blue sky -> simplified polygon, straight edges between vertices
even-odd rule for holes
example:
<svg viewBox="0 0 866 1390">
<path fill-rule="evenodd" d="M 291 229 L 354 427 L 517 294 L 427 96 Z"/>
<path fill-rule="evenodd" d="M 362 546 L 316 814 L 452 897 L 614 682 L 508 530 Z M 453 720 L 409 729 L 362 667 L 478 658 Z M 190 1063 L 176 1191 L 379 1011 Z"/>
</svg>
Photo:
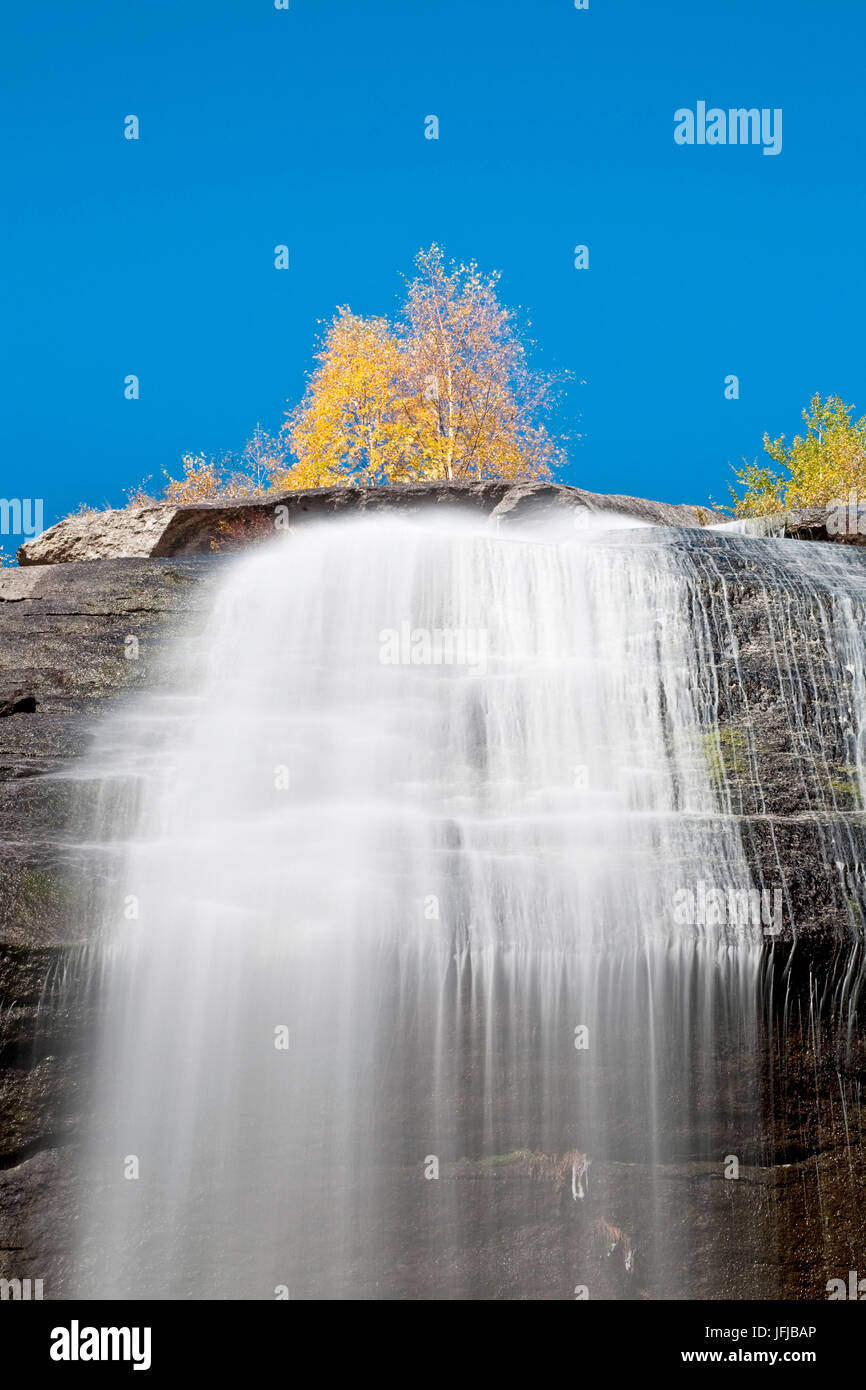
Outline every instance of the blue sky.
<svg viewBox="0 0 866 1390">
<path fill-rule="evenodd" d="M 730 463 L 760 453 L 762 432 L 794 434 L 811 392 L 836 392 L 866 412 L 863 334 L 866 8 L 861 0 L 645 0 L 592 0 L 584 12 L 566 0 L 298 0 L 279 12 L 270 0 L 145 0 L 71 4 L 51 0 L 6 11 L 2 49 L 4 340 L 2 408 L 5 497 L 44 497 L 46 524 L 83 502 L 122 504 L 125 488 L 178 467 L 181 452 L 240 448 L 257 421 L 272 429 L 303 391 L 320 323 L 344 302 L 360 313 L 392 313 L 416 249 L 437 240 L 452 254 L 502 271 L 502 298 L 529 308 L 541 366 L 577 375 L 561 408 L 560 428 L 574 436 L 566 480 L 585 487 L 678 501 L 725 497 Z M 775 158 L 752 146 L 677 146 L 673 112 L 701 101 L 723 107 L 782 108 L 784 148 Z M 290 246 L 291 270 L 275 271 L 273 247 Z M 590 269 L 574 270 L 574 245 L 589 245 Z M 127 114 L 140 117 L 140 141 L 122 138 Z M 140 377 L 140 400 L 124 400 L 124 377 Z M 439 141 L 423 138 L 428 114 L 440 117 Z M 724 399 L 727 375 L 739 376 L 739 400 Z"/>
</svg>

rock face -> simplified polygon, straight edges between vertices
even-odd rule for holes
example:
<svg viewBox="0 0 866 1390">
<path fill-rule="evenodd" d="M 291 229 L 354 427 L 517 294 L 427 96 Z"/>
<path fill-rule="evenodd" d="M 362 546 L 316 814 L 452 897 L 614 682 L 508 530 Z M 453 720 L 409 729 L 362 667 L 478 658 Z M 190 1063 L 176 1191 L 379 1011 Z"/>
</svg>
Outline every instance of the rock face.
<svg viewBox="0 0 866 1390">
<path fill-rule="evenodd" d="M 3 850 L 0 871 L 0 943 L 43 946 L 70 939 L 70 923 L 63 911 L 52 912 L 47 901 L 37 906 L 18 891 L 22 874 L 43 866 L 54 852 L 65 817 L 70 784 L 53 776 L 85 751 L 93 725 L 108 703 L 158 680 L 164 648 L 204 607 L 203 587 L 215 580 L 224 562 L 215 556 L 208 560 L 122 560 L 0 571 L 0 841 Z"/>
<path fill-rule="evenodd" d="M 711 520 L 714 514 L 686 505 L 673 505 L 629 497 L 599 495 L 571 487 L 542 483 L 511 484 L 499 482 L 464 484 L 439 482 L 372 487 L 339 487 L 287 492 L 267 499 L 209 502 L 193 505 L 164 505 L 72 515 L 20 547 L 16 556 L 21 566 L 131 557 L 164 557 L 206 555 L 272 532 L 276 525 L 289 527 L 309 519 L 383 509 L 409 511 L 432 505 L 464 508 L 513 522 L 550 509 L 586 512 L 614 512 L 656 525 L 697 527 L 702 515 Z"/>
<path fill-rule="evenodd" d="M 796 509 L 767 519 L 767 532 L 803 540 L 819 540 L 858 546 L 866 545 L 866 508 L 858 507 L 836 509 L 826 506 L 803 509 Z"/>
<path fill-rule="evenodd" d="M 222 562 L 215 556 L 209 560 L 123 560 L 0 571 L 0 825 L 0 1277 L 56 1277 L 64 1262 L 57 1243 L 57 1211 L 64 1189 L 63 1157 L 79 1125 L 80 1052 L 86 1019 L 50 1005 L 52 984 L 69 965 L 87 931 L 74 848 L 75 784 L 67 774 L 87 747 L 96 719 L 144 683 L 159 682 L 163 648 L 203 606 L 205 586 L 216 577 Z"/>
<path fill-rule="evenodd" d="M 721 736 L 701 750 L 725 787 L 743 831 L 757 882 L 784 886 L 783 934 L 767 947 L 766 1049 L 760 1060 L 766 1105 L 755 1123 L 748 1199 L 778 1212 L 778 1248 L 766 1254 L 767 1297 L 779 1270 L 783 1297 L 822 1297 L 823 1280 L 847 1269 L 866 1240 L 866 1173 L 853 1127 L 853 1082 L 864 1050 L 830 1010 L 861 975 L 866 844 L 862 798 L 852 763 L 850 701 L 858 697 L 830 647 L 835 595 L 843 589 L 856 614 L 866 614 L 866 553 L 804 546 L 818 558 L 812 580 L 784 559 L 796 542 L 775 541 L 777 560 L 745 538 L 703 531 L 696 510 L 543 485 L 434 487 L 316 490 L 269 502 L 149 508 L 71 518 L 22 548 L 24 568 L 0 573 L 0 1277 L 48 1278 L 46 1296 L 63 1295 L 68 1255 L 58 1234 L 69 1200 L 68 1172 L 86 1108 L 87 993 L 78 1012 L 60 1009 L 53 985 L 63 971 L 85 970 L 80 951 L 89 930 L 75 848 L 73 771 L 101 714 L 164 678 L 164 651 L 203 612 L 226 561 L 214 551 L 272 531 L 275 506 L 286 506 L 289 523 L 387 506 L 410 510 L 422 504 L 469 506 L 513 524 L 549 509 L 616 511 L 675 530 L 646 532 L 645 543 L 677 545 L 690 562 L 698 605 L 718 618 L 714 676 Z M 539 1298 L 563 1235 L 553 1222 L 549 1238 L 532 1226 Z M 707 1181 L 707 1248 L 724 1225 L 728 1185 Z M 678 1172 L 670 1172 L 671 1213 L 676 1220 Z M 785 1058 L 772 1030 L 785 1020 Z M 529 1199 L 515 1178 L 515 1211 Z M 526 1295 L 526 1282 L 515 1281 L 512 1296 Z"/>
</svg>

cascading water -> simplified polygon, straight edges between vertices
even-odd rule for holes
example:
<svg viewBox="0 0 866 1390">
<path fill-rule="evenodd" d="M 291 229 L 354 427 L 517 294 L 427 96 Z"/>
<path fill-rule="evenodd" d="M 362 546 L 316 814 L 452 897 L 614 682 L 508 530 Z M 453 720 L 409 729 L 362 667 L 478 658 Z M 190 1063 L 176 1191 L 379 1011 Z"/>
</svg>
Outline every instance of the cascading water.
<svg viewBox="0 0 866 1390">
<path fill-rule="evenodd" d="M 720 1296 L 731 1291 L 729 1266 L 708 1247 L 704 1190 L 716 1178 L 733 1261 L 748 1269 L 768 1243 L 769 1217 L 745 1186 L 723 1180 L 726 1160 L 755 1161 L 760 1143 L 758 1053 L 760 964 L 776 921 L 749 868 L 737 812 L 712 770 L 719 746 L 718 620 L 697 596 L 697 566 L 686 550 L 646 540 L 659 532 L 502 531 L 441 515 L 414 520 L 365 519 L 308 526 L 232 561 L 205 625 L 182 646 L 173 693 L 149 695 L 104 728 L 85 775 L 100 788 L 104 931 L 95 948 L 103 1012 L 75 1291 L 101 1297 L 275 1298 L 638 1297 Z M 746 1279 L 739 1296 L 773 1291 Z M 713 895 L 741 909 L 707 910 Z"/>
</svg>

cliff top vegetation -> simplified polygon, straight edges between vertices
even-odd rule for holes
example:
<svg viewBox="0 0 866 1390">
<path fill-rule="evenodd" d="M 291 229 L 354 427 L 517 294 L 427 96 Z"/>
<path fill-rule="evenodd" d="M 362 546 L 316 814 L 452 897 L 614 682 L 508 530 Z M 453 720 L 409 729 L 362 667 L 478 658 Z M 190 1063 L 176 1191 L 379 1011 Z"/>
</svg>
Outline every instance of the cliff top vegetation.
<svg viewBox="0 0 866 1390">
<path fill-rule="evenodd" d="M 548 479 L 564 459 L 564 440 L 548 430 L 547 421 L 565 377 L 535 371 L 528 362 L 533 345 L 519 313 L 499 302 L 498 273 L 483 274 L 475 263 L 446 263 L 443 250 L 435 244 L 415 257 L 415 275 L 406 281 L 406 299 L 394 322 L 381 316 L 362 317 L 343 305 L 325 328 L 303 396 L 274 435 L 258 424 L 240 454 L 212 457 L 200 452 L 183 454 L 180 478 L 169 477 L 157 495 L 151 495 L 147 481 L 129 493 L 129 506 L 161 500 L 183 503 L 222 498 L 263 496 L 272 491 L 361 483 L 371 485 L 430 480 Z"/>
</svg>

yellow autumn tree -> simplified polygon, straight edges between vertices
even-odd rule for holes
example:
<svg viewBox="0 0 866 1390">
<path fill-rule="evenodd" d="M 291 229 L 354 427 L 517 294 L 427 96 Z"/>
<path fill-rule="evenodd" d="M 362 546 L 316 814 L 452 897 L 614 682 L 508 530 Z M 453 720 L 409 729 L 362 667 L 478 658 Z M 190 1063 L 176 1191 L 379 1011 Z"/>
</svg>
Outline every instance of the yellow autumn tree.
<svg viewBox="0 0 866 1390">
<path fill-rule="evenodd" d="M 516 314 L 498 302 L 498 274 L 483 275 L 475 263 L 446 265 L 442 249 L 435 245 L 418 254 L 404 307 L 396 325 L 381 317 L 362 318 L 343 306 L 327 328 L 302 400 L 288 415 L 276 437 L 258 426 L 240 455 L 214 459 L 202 454 L 184 454 L 182 477 L 168 479 L 163 495 L 167 501 L 190 503 L 220 498 L 261 496 L 278 491 L 359 483 L 370 485 L 433 479 L 464 480 L 547 478 L 562 455 L 561 445 L 549 434 L 542 420 L 555 400 L 555 379 L 529 370 L 525 340 Z"/>
<path fill-rule="evenodd" d="M 784 435 L 772 440 L 768 434 L 764 434 L 764 450 L 778 467 L 760 466 L 756 461 L 736 471 L 737 481 L 744 490 L 740 496 L 732 487 L 735 514 L 739 516 L 756 515 L 784 509 L 823 506 L 837 499 L 846 499 L 852 490 L 861 499 L 866 498 L 866 416 L 852 420 L 853 406 L 845 405 L 840 397 L 814 394 L 802 415 L 806 428 L 805 434 L 796 436 L 788 447 Z"/>
<path fill-rule="evenodd" d="M 421 447 L 415 461 L 419 476 L 472 481 L 488 478 L 549 478 L 552 466 L 559 461 L 560 448 L 540 421 L 555 396 L 554 379 L 531 371 L 515 313 L 498 302 L 498 273 L 483 276 L 475 263 L 446 265 L 441 248 L 435 245 L 416 256 L 416 276 L 410 282 L 403 316 L 407 377 L 413 408 L 421 427 Z"/>
<path fill-rule="evenodd" d="M 554 379 L 530 372 L 515 313 L 498 303 L 498 275 L 483 276 L 475 264 L 446 266 L 441 248 L 434 246 L 416 257 L 416 277 L 411 280 L 400 324 L 394 329 L 385 318 L 363 319 L 342 308 L 329 328 L 302 403 L 289 415 L 289 435 L 298 462 L 284 480 L 298 487 L 353 481 L 376 483 L 432 479 L 547 478 L 561 451 L 540 420 L 554 399 Z"/>
<path fill-rule="evenodd" d="M 387 482 L 406 471 L 407 450 L 411 450 L 415 431 L 403 384 L 405 364 L 402 347 L 385 318 L 361 318 L 343 306 L 328 329 L 304 397 L 299 406 L 287 416 L 287 432 L 297 463 L 283 475 L 272 477 L 273 486 L 308 487 L 360 482 L 374 484 Z"/>
</svg>

